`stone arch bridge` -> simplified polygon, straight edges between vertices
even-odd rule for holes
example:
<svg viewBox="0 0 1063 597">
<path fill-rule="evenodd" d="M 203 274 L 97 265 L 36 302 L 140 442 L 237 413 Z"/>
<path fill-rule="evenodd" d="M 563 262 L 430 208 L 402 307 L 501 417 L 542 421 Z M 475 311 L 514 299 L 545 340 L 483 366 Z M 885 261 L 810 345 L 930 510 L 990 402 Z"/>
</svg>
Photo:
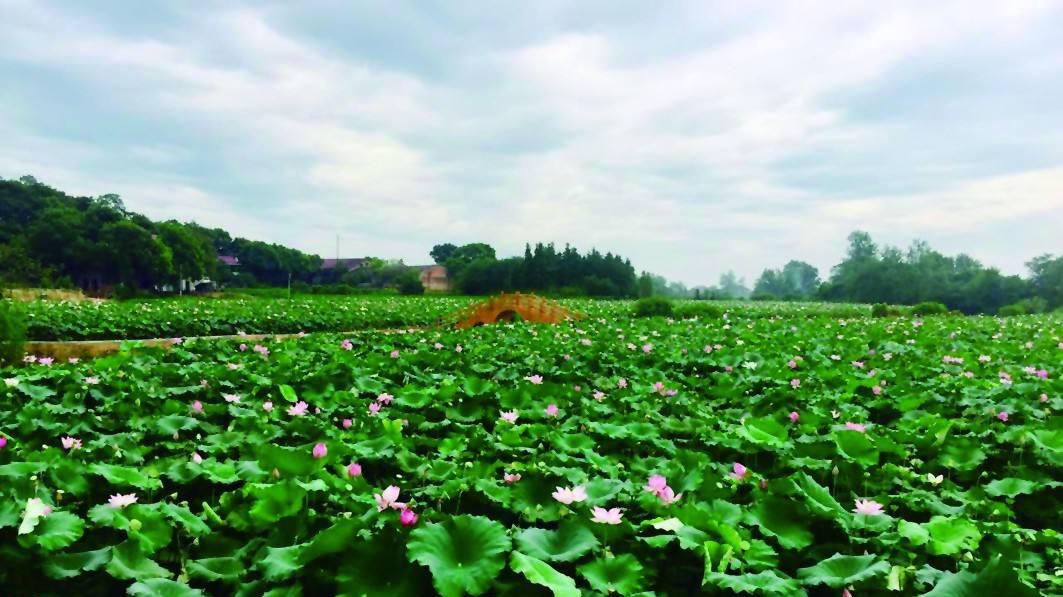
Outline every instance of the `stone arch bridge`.
<svg viewBox="0 0 1063 597">
<path fill-rule="evenodd" d="M 471 305 L 449 317 L 443 324 L 451 324 L 460 330 L 478 326 L 512 321 L 518 317 L 525 321 L 552 324 L 581 319 L 582 315 L 565 308 L 555 301 L 532 294 L 522 294 L 518 292 L 512 294 L 504 293 Z"/>
</svg>

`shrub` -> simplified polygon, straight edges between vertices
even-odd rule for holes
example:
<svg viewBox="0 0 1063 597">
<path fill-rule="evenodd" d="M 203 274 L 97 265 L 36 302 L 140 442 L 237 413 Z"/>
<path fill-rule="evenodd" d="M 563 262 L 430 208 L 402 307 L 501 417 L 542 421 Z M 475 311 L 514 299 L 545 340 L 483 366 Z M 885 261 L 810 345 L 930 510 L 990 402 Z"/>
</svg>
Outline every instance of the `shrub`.
<svg viewBox="0 0 1063 597">
<path fill-rule="evenodd" d="M 400 275 L 397 280 L 397 286 L 400 294 L 405 295 L 424 295 L 425 289 L 420 279 L 420 274 L 417 270 L 411 269 Z"/>
<path fill-rule="evenodd" d="M 710 319 L 717 319 L 722 317 L 723 312 L 721 308 L 717 305 L 705 302 L 684 302 L 677 305 L 674 310 L 675 316 L 681 319 L 691 319 L 695 318 Z"/>
<path fill-rule="evenodd" d="M 946 306 L 939 302 L 927 301 L 919 303 L 912 308 L 911 313 L 918 316 L 937 315 L 947 314 L 948 310 Z"/>
<path fill-rule="evenodd" d="M 1005 317 L 1017 316 L 1026 314 L 1026 310 L 1022 304 L 1012 304 L 1001 307 L 998 311 L 998 316 Z"/>
<path fill-rule="evenodd" d="M 881 303 L 877 303 L 872 306 L 871 311 L 872 317 L 886 317 L 890 316 L 889 309 L 888 305 Z"/>
<path fill-rule="evenodd" d="M 663 297 L 649 297 L 637 300 L 634 307 L 634 317 L 653 317 L 657 316 L 668 317 L 673 315 L 673 304 L 671 300 Z"/>
<path fill-rule="evenodd" d="M 25 313 L 21 305 L 14 300 L 0 299 L 0 365 L 12 365 L 21 359 L 26 336 L 26 320 Z"/>
</svg>

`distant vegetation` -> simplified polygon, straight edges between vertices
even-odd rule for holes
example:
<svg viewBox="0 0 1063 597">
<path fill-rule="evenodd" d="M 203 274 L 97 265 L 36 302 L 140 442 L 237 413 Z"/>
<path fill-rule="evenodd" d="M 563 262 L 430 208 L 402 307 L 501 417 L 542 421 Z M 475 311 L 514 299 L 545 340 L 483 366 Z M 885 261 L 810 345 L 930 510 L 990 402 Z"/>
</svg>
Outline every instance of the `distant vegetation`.
<svg viewBox="0 0 1063 597">
<path fill-rule="evenodd" d="M 1029 277 L 1007 276 L 965 254 L 949 257 L 934 250 L 925 242 L 916 240 L 906 252 L 892 246 L 878 247 L 867 232 L 856 231 L 849 235 L 849 246 L 842 262 L 832 268 L 830 278 L 821 282 L 817 269 L 808 263 L 792 260 L 779 269 L 765 269 L 750 291 L 732 271 L 722 275 L 719 286 L 692 288 L 644 272 L 639 280 L 639 296 L 657 295 L 678 298 L 731 299 L 748 297 L 754 300 L 815 300 L 858 303 L 879 303 L 876 314 L 889 314 L 886 305 L 916 305 L 919 312 L 957 311 L 968 314 L 980 313 L 1009 315 L 1048 312 L 1063 307 L 1063 256 L 1043 255 L 1028 261 Z"/>
<path fill-rule="evenodd" d="M 892 305 L 942 304 L 945 311 L 1010 315 L 1050 311 L 1063 307 L 1063 256 L 1043 255 L 1028 261 L 1030 277 L 1007 276 L 963 253 L 954 257 L 941 254 L 922 241 L 916 241 L 906 251 L 890 246 L 878 247 L 867 232 L 852 232 L 846 254 L 823 281 L 814 265 L 794 259 L 777 269 L 766 269 L 750 287 L 731 270 L 722 275 L 716 286 L 689 287 L 646 272 L 638 276 L 629 259 L 617 255 L 540 243 L 526 245 L 523 256 L 498 259 L 494 248 L 484 243 L 434 245 L 429 255 L 446 269 L 452 291 L 467 294 L 489 294 L 505 291 L 530 291 L 553 295 L 627 298 L 657 296 L 700 299 L 806 300 Z M 349 293 L 388 288 L 406 294 L 423 294 L 418 270 L 397 261 L 366 257 L 358 269 L 322 268 L 322 258 L 276 244 L 233 237 L 225 230 L 174 221 L 156 222 L 126 209 L 120 197 L 110 194 L 93 198 L 69 196 L 28 176 L 16 180 L 0 180 L 0 281 L 9 286 L 110 288 L 121 296 L 208 278 L 227 287 L 286 286 L 290 280 L 296 293 Z M 235 269 L 219 262 L 218 255 L 235 258 L 240 263 Z"/>
</svg>

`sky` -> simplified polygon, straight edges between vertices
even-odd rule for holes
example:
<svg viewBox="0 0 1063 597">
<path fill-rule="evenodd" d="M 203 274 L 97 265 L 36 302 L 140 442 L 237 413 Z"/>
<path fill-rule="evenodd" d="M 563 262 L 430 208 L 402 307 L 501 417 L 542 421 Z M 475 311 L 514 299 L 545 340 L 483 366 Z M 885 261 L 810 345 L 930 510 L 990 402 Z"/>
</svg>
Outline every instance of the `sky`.
<svg viewBox="0 0 1063 597">
<path fill-rule="evenodd" d="M 415 1 L 185 2 L 0 0 L 0 178 L 33 177 L 78 196 L 120 193 L 127 207 L 156 219 L 178 218 L 333 258 L 339 236 L 341 257 L 380 256 L 422 265 L 434 243 L 488 242 L 502 255 L 519 255 L 525 243 L 540 241 L 623 254 L 637 267 L 692 285 L 714 284 L 723 271 L 733 270 L 751 283 L 762 270 L 795 259 L 809 261 L 826 276 L 844 253 L 849 232 L 866 229 L 879 243 L 906 246 L 917 238 L 948 254 L 964 252 L 1009 274 L 1022 274 L 1030 257 L 1063 249 L 1063 1 L 812 2 L 654 2 L 615 0 L 509 2 Z"/>
</svg>

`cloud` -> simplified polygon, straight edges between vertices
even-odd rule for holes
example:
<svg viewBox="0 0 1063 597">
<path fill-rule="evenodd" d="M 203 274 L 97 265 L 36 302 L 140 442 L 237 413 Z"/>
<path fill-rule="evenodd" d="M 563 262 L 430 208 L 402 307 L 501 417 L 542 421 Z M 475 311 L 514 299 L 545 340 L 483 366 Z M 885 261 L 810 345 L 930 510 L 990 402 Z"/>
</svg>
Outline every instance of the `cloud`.
<svg viewBox="0 0 1063 597">
<path fill-rule="evenodd" d="M 422 263 L 435 242 L 487 241 L 504 254 L 519 254 L 525 242 L 550 241 L 628 255 L 636 266 L 690 283 L 711 283 L 728 268 L 749 278 L 795 257 L 828 269 L 844 251 L 844 237 L 854 228 L 867 229 L 887 242 L 904 244 L 919 236 L 946 250 L 964 250 L 1016 274 L 1031 255 L 1059 249 L 1044 222 L 1063 220 L 1063 147 L 1051 141 L 1063 134 L 1063 106 L 1049 99 L 1063 94 L 1063 10 L 1052 2 L 922 3 L 675 3 L 548 2 L 470 11 L 451 4 L 232 3 L 215 10 L 209 20 L 182 2 L 161 3 L 150 11 L 108 11 L 77 3 L 0 0 L 0 77 L 19 83 L 0 90 L 0 133 L 13 149 L 0 154 L 0 176 L 33 174 L 55 186 L 86 195 L 120 191 L 129 206 L 155 217 L 188 219 L 331 256 L 337 234 L 347 255 L 378 254 Z M 1023 242 L 994 242 L 1002 226 L 1028 231 Z"/>
</svg>

